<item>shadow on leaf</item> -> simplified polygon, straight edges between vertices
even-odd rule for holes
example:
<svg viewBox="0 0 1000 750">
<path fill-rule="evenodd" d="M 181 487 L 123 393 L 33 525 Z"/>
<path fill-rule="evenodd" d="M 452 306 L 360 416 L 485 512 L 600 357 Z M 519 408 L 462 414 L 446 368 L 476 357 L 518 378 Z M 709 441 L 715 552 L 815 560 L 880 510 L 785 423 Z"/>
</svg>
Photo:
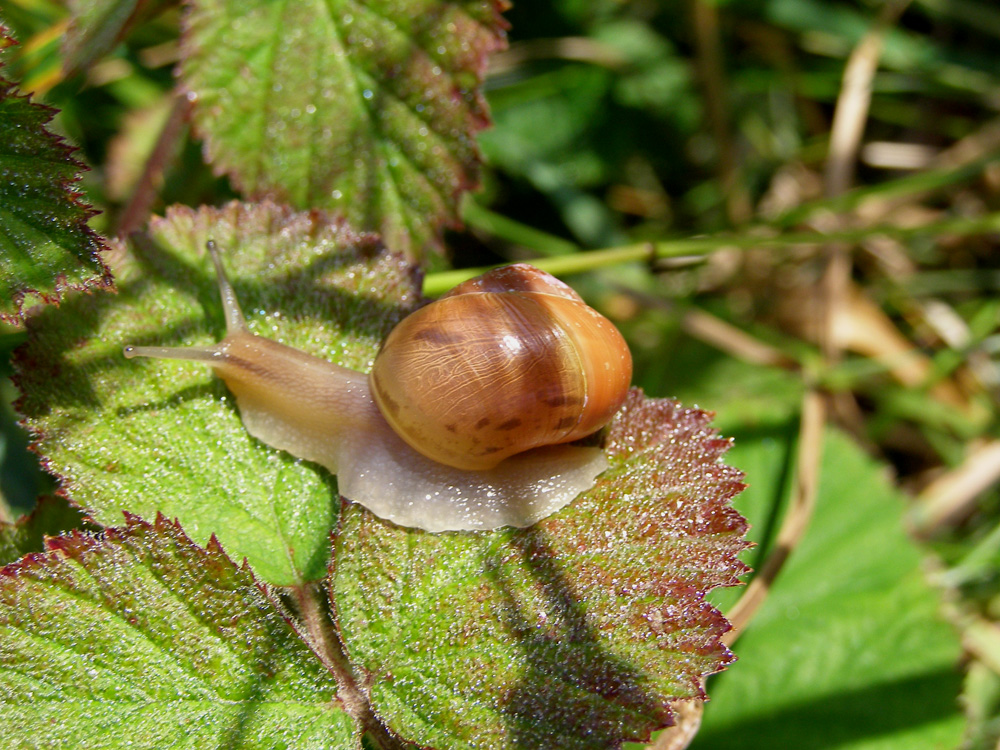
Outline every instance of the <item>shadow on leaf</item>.
<svg viewBox="0 0 1000 750">
<path fill-rule="evenodd" d="M 591 748 L 615 747 L 625 739 L 636 739 L 636 729 L 646 732 L 672 724 L 670 708 L 642 687 L 646 678 L 631 664 L 606 650 L 597 631 L 598 625 L 588 618 L 586 607 L 559 566 L 556 553 L 537 526 L 513 533 L 509 548 L 518 551 L 521 569 L 530 573 L 533 598 L 540 602 L 541 612 L 525 612 L 524 603 L 500 569 L 501 561 L 491 556 L 485 560 L 486 573 L 495 582 L 507 603 L 501 612 L 522 653 L 528 668 L 519 685 L 503 698 L 512 747 L 530 749 L 549 746 Z"/>
<path fill-rule="evenodd" d="M 766 713 L 755 712 L 753 717 L 717 728 L 711 726 L 711 703 L 706 710 L 706 724 L 694 747 L 699 748 L 750 750 L 754 748 L 793 747 L 803 750 L 824 750 L 851 745 L 858 741 L 910 732 L 954 716 L 955 706 L 940 700 L 940 695 L 956 695 L 960 692 L 962 679 L 958 671 L 937 670 L 844 692 L 788 706 L 779 711 Z"/>
</svg>

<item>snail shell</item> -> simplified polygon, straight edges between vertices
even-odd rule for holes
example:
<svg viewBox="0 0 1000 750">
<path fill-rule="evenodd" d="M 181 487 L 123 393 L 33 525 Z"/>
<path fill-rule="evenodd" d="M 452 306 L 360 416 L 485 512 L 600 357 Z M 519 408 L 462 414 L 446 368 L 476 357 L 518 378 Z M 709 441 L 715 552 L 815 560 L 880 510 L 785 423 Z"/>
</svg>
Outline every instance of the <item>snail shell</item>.
<svg viewBox="0 0 1000 750">
<path fill-rule="evenodd" d="M 586 437 L 605 425 L 620 407 L 631 381 L 631 360 L 628 349 L 618 330 L 567 286 L 532 266 L 520 264 L 493 271 L 460 287 L 407 317 L 387 337 L 374 363 L 370 378 L 373 394 L 385 419 L 410 446 L 437 462 L 463 469 L 489 469 L 512 455 L 544 445 L 562 444 Z"/>
<path fill-rule="evenodd" d="M 206 347 L 126 347 L 125 356 L 196 360 L 209 365 L 234 394 L 247 432 L 266 443 L 322 465 L 336 474 L 341 495 L 398 524 L 434 531 L 491 529 L 506 525 L 525 527 L 558 510 L 591 486 L 608 462 L 598 447 L 569 444 L 604 426 L 623 403 L 631 376 L 631 357 L 618 331 L 562 282 L 529 265 L 508 266 L 469 281 L 404 319 L 387 337 L 368 376 L 249 332 L 213 242 L 209 243 L 226 315 L 227 335 L 218 344 Z"/>
</svg>

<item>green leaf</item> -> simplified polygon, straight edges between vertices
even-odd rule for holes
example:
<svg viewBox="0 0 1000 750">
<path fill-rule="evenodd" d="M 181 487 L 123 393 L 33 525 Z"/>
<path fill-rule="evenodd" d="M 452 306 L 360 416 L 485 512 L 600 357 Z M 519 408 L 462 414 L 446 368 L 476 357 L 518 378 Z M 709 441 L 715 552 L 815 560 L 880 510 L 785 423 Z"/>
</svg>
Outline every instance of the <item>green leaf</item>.
<svg viewBox="0 0 1000 750">
<path fill-rule="evenodd" d="M 943 621 L 941 595 L 924 580 L 927 567 L 920 548 L 905 534 L 906 499 L 892 485 L 885 465 L 868 457 L 839 431 L 826 433 L 816 508 L 808 529 L 771 588 L 763 606 L 734 646 L 741 659 L 731 671 L 708 680 L 709 696 L 700 735 L 691 748 L 758 750 L 791 747 L 813 750 L 836 747 L 857 750 L 923 750 L 959 747 L 963 724 L 958 703 L 961 688 L 960 645 L 957 633 Z M 750 482 L 735 504 L 751 523 L 750 538 L 759 545 L 744 556 L 758 570 L 774 547 L 785 505 L 794 485 L 802 379 L 776 368 L 749 365 L 690 341 L 674 350 L 670 371 L 658 386 L 719 412 L 718 426 L 736 440 L 726 460 L 744 471 Z M 742 591 L 718 589 L 708 598 L 728 613 Z"/>
<path fill-rule="evenodd" d="M 77 74 L 109 52 L 121 41 L 134 26 L 170 5 L 175 4 L 176 0 L 70 0 L 69 5 L 73 21 L 64 39 L 63 48 L 63 68 L 67 77 Z"/>
<path fill-rule="evenodd" d="M 64 532 L 81 527 L 83 520 L 81 512 L 67 503 L 63 498 L 51 496 L 41 497 L 34 511 L 12 523 L 0 523 L 0 566 L 13 562 L 26 554 L 43 551 L 45 536 L 56 536 Z"/>
<path fill-rule="evenodd" d="M 958 664 L 962 652 L 958 636 L 942 617 L 940 596 L 927 584 L 921 553 L 903 531 L 904 500 L 887 480 L 885 469 L 837 432 L 829 431 L 823 460 L 818 504 L 807 533 L 774 584 L 765 603 L 735 646 L 740 655 L 739 667 L 708 682 L 712 700 L 707 704 L 702 729 L 692 748 L 748 750 L 781 747 L 812 748 L 849 747 L 853 750 L 932 750 L 959 746 L 964 724 L 957 701 L 962 679 Z M 765 546 L 775 501 L 785 494 L 788 477 L 780 468 L 791 453 L 776 432 L 740 435 L 729 459 L 755 477 L 740 503 Z"/>
<path fill-rule="evenodd" d="M 502 0 L 396 0 L 392 2 L 360 3 L 349 0 L 278 3 L 254 0 L 238 4 L 199 0 L 190 4 L 186 26 L 182 80 L 196 104 L 194 118 L 212 163 L 251 196 L 272 195 L 301 208 L 317 207 L 342 212 L 356 228 L 379 231 L 390 248 L 418 258 L 427 246 L 438 246 L 442 225 L 457 223 L 457 197 L 476 183 L 479 159 L 473 136 L 489 119 L 479 87 L 488 55 L 503 44 Z"/>
<path fill-rule="evenodd" d="M 248 438 L 224 384 L 197 362 L 123 359 L 123 343 L 193 345 L 215 342 L 225 331 L 216 284 L 202 246 L 209 237 L 218 242 L 252 330 L 359 370 L 367 367 L 386 331 L 418 300 L 419 278 L 401 257 L 387 254 L 372 237 L 360 237 L 315 212 L 299 214 L 274 206 L 232 204 L 221 209 L 175 209 L 113 255 L 121 293 L 71 301 L 30 319 L 27 344 L 16 357 L 23 412 L 50 469 L 63 479 L 63 490 L 105 526 L 126 511 L 154 518 L 158 510 L 180 519 L 196 541 L 215 537 L 231 556 L 246 556 L 253 570 L 270 582 L 297 587 L 322 575 L 332 529 L 337 531 L 331 600 L 349 664 L 371 700 L 371 715 L 406 740 L 437 747 L 553 746 L 602 749 L 669 724 L 671 700 L 702 697 L 701 678 L 728 665 L 732 657 L 719 640 L 729 625 L 703 598 L 711 587 L 737 584 L 745 523 L 729 504 L 743 483 L 720 459 L 730 445 L 708 428 L 709 415 L 666 401 L 646 401 L 637 390 L 608 432 L 610 471 L 567 509 L 530 529 L 435 535 L 394 526 L 347 502 L 343 510 L 329 474 Z"/>
<path fill-rule="evenodd" d="M 745 523 L 728 502 L 742 487 L 739 474 L 719 462 L 729 444 L 708 428 L 708 414 L 672 402 L 645 400 L 636 390 L 610 429 L 608 448 L 611 466 L 596 486 L 564 510 L 528 529 L 432 535 L 387 524 L 353 506 L 346 509 L 335 545 L 331 588 L 334 613 L 348 656 L 369 682 L 373 710 L 389 728 L 417 744 L 439 748 L 609 748 L 628 738 L 642 738 L 671 722 L 670 700 L 701 697 L 701 676 L 722 669 L 732 658 L 719 639 L 729 626 L 703 599 L 706 589 L 735 584 L 744 569 L 735 557 L 744 546 Z"/>
<path fill-rule="evenodd" d="M 96 538 L 78 533 L 49 542 L 49 551 L 3 569 L 0 578 L 0 734 L 6 747 L 169 748 L 212 747 L 251 748 L 357 748 L 357 728 L 336 699 L 336 682 L 246 568 L 237 568 L 214 542 L 203 550 L 162 517 L 152 525 L 130 518 L 126 530 L 113 529 Z"/>
<path fill-rule="evenodd" d="M 31 102 L 29 97 L 18 93 L 13 83 L 0 76 L 0 245 L 0 321 L 16 322 L 34 301 L 58 302 L 67 290 L 111 288 L 113 279 L 98 254 L 106 248 L 101 238 L 86 225 L 94 211 L 80 200 L 75 185 L 84 166 L 70 155 L 76 150 L 45 128 L 56 110 Z M 5 27 L 0 24 L 0 50 L 13 43 Z"/>
<path fill-rule="evenodd" d="M 608 71 L 588 65 L 568 65 L 496 92 L 490 99 L 498 127 L 483 134 L 480 140 L 488 161 L 511 175 L 526 179 L 555 205 L 565 223 L 582 242 L 598 247 L 627 242 L 607 205 L 586 191 L 606 178 L 607 165 L 599 152 L 624 136 L 614 127 L 600 129 L 596 126 L 609 118 L 609 91 L 613 78 Z"/>
<path fill-rule="evenodd" d="M 124 344 L 210 344 L 224 336 L 224 323 L 214 274 L 204 249 L 206 239 L 217 240 L 252 330 L 356 369 L 366 369 L 381 338 L 418 298 L 418 280 L 401 258 L 384 253 L 375 238 L 361 237 L 315 213 L 297 213 L 269 204 L 249 206 L 234 203 L 220 209 L 175 209 L 153 221 L 149 232 L 116 249 L 113 263 L 120 294 L 78 298 L 32 317 L 29 342 L 16 354 L 17 381 L 24 395 L 19 406 L 50 471 L 61 477 L 63 490 L 101 525 L 117 525 L 124 510 L 151 519 L 158 511 L 180 520 L 197 543 L 205 543 L 213 533 L 235 560 L 246 556 L 258 576 L 275 585 L 294 585 L 323 578 L 340 502 L 332 476 L 248 437 L 225 385 L 202 364 L 123 359 Z"/>
</svg>

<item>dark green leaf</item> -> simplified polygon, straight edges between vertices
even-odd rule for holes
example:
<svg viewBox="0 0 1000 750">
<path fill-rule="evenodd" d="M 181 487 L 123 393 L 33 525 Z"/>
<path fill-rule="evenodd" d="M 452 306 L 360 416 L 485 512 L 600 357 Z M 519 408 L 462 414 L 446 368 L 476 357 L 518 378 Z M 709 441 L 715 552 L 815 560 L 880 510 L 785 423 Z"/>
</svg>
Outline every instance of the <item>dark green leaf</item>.
<svg viewBox="0 0 1000 750">
<path fill-rule="evenodd" d="M 29 97 L 19 94 L 13 83 L 0 76 L 0 321 L 17 321 L 34 301 L 57 302 L 67 290 L 111 288 L 113 279 L 98 254 L 106 247 L 100 237 L 86 225 L 95 211 L 80 201 L 75 185 L 84 166 L 71 156 L 74 150 L 46 128 L 55 110 L 31 102 Z M 4 27 L 0 25 L 0 50 L 12 43 Z"/>
</svg>

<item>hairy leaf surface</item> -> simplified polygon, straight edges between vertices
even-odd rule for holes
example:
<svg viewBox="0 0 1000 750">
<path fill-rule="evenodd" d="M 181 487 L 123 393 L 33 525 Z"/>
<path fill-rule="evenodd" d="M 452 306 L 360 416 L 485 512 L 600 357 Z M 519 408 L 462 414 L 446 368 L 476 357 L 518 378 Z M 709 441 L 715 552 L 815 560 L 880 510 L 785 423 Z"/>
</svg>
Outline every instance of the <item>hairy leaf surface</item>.
<svg viewBox="0 0 1000 750">
<path fill-rule="evenodd" d="M 18 322 L 24 310 L 37 301 L 57 302 L 67 290 L 112 287 L 111 275 L 99 255 L 105 244 L 86 224 L 95 211 L 81 201 L 75 185 L 84 166 L 71 156 L 75 149 L 47 129 L 55 110 L 32 102 L 29 97 L 19 93 L 13 83 L 0 76 L 0 321 Z M 0 24 L 0 51 L 14 42 Z"/>
<path fill-rule="evenodd" d="M 63 490 L 101 523 L 111 526 L 123 511 L 154 518 L 159 511 L 178 517 L 198 544 L 216 535 L 230 556 L 247 558 L 252 569 L 268 582 L 297 586 L 321 579 L 334 533 L 331 603 L 347 657 L 375 718 L 407 741 L 439 748 L 611 747 L 671 723 L 671 701 L 702 697 L 702 677 L 725 667 L 733 658 L 719 640 L 729 625 L 703 598 L 712 587 L 738 584 L 745 523 L 730 505 L 743 476 L 720 461 L 730 444 L 709 428 L 710 414 L 633 393 L 606 435 L 611 468 L 568 508 L 526 530 L 433 534 L 395 526 L 338 497 L 334 480 L 325 469 L 296 460 L 247 436 L 226 386 L 198 362 L 123 359 L 124 343 L 182 346 L 212 343 L 225 334 L 218 289 L 203 247 L 209 237 L 218 243 L 253 331 L 331 360 L 365 371 L 387 329 L 420 300 L 414 267 L 319 213 L 293 213 L 275 206 L 232 204 L 222 209 L 175 209 L 115 255 L 120 295 L 85 299 L 35 317 L 17 361 L 24 413 L 49 467 L 64 479 Z"/>
<path fill-rule="evenodd" d="M 132 518 L 125 529 L 108 530 L 99 538 L 78 533 L 50 541 L 47 551 L 0 570 L 0 736 L 5 747 L 172 748 L 211 747 L 256 748 L 354 747 L 355 726 L 336 700 L 336 682 L 245 568 L 235 566 L 215 542 L 199 548 L 179 528 L 161 517 L 152 525 Z"/>
<path fill-rule="evenodd" d="M 416 257 L 436 242 L 443 224 L 457 222 L 457 196 L 477 182 L 479 155 L 472 136 L 489 121 L 479 88 L 487 56 L 504 42 L 499 0 L 393 0 L 367 4 L 348 0 L 278 3 L 256 0 L 235 4 L 212 0 L 191 2 L 187 16 L 182 80 L 196 104 L 195 124 L 205 137 L 209 160 L 248 194 L 276 196 L 300 208 L 320 208 L 342 212 L 355 228 L 380 232 L 389 247 Z"/>
<path fill-rule="evenodd" d="M 272 584 L 291 585 L 323 578 L 329 553 L 328 537 L 340 505 L 332 476 L 248 436 L 226 386 L 203 364 L 156 360 L 126 360 L 121 352 L 126 344 L 198 345 L 216 342 L 226 333 L 216 280 L 204 248 L 207 238 L 216 239 L 253 331 L 360 370 L 368 366 L 376 344 L 417 297 L 415 276 L 401 258 L 386 254 L 372 237 L 361 237 L 319 215 L 294 213 L 270 204 L 255 206 L 233 205 L 220 209 L 175 209 L 127 246 L 118 246 L 113 261 L 120 294 L 77 298 L 32 319 L 29 343 L 17 353 L 18 382 L 24 395 L 19 404 L 50 471 L 62 478 L 64 491 L 103 525 L 117 526 L 125 510 L 151 520 L 157 511 L 181 520 L 190 536 L 202 544 L 214 533 L 234 559 L 248 558 L 257 574 Z"/>
<path fill-rule="evenodd" d="M 392 730 L 423 746 L 454 748 L 558 747 L 603 750 L 671 723 L 671 700 L 703 697 L 700 678 L 727 665 L 733 657 L 719 640 L 729 625 L 703 598 L 707 589 L 735 584 L 745 569 L 736 556 L 744 547 L 745 522 L 728 503 L 742 488 L 741 474 L 719 462 L 729 443 L 709 430 L 707 413 L 681 408 L 676 402 L 647 400 L 636 390 L 610 430 L 608 448 L 612 465 L 595 487 L 559 513 L 527 529 L 433 535 L 402 529 L 352 508 L 346 511 L 334 551 L 332 601 L 348 654 L 370 681 L 373 708 Z"/>
</svg>

